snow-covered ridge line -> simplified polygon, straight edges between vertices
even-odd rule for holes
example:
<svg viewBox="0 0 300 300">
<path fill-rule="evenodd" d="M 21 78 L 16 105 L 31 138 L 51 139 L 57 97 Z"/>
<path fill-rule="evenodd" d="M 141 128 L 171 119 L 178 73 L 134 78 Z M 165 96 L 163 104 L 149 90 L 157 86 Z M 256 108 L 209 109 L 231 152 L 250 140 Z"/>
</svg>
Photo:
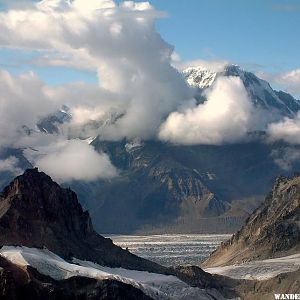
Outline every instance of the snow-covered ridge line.
<svg viewBox="0 0 300 300">
<path fill-rule="evenodd" d="M 56 280 L 61 280 L 76 276 L 80 276 L 102 280 L 111 279 L 119 281 L 133 286 L 141 290 L 153 299 L 166 300 L 172 299 L 176 300 L 183 299 L 212 299 L 210 295 L 204 290 L 191 287 L 174 276 L 170 276 L 142 271 L 130 270 L 119 268 L 112 268 L 101 266 L 92 262 L 79 260 L 74 258 L 72 263 L 70 263 L 48 250 L 24 247 L 4 246 L 0 250 L 0 255 L 18 266 L 30 266 L 36 269 L 42 274 L 50 277 Z"/>
<path fill-rule="evenodd" d="M 272 88 L 268 82 L 258 77 L 253 73 L 243 70 L 239 65 L 229 64 L 218 70 L 218 71 L 201 66 L 189 67 L 182 72 L 189 85 L 195 88 L 199 88 L 201 90 L 207 89 L 214 85 L 218 78 L 223 76 L 228 77 L 232 76 L 235 77 L 239 77 L 242 81 L 254 105 L 259 107 L 267 111 L 281 115 L 290 117 L 294 116 L 296 112 L 300 110 L 300 103 L 289 94 L 280 93 L 272 89 Z"/>
<path fill-rule="evenodd" d="M 196 67 L 190 67 L 184 70 L 183 73 L 189 85 L 193 87 L 206 88 L 211 86 L 215 80 L 217 75 L 217 73 L 206 69 L 200 66 Z"/>
</svg>

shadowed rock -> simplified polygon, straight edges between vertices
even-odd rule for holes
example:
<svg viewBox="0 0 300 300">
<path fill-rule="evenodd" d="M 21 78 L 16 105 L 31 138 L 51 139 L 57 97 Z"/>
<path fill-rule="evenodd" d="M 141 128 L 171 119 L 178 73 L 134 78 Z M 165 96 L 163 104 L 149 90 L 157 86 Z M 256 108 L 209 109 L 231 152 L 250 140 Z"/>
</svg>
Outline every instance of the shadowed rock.
<svg viewBox="0 0 300 300">
<path fill-rule="evenodd" d="M 48 176 L 36 169 L 29 169 L 22 175 L 18 177 L 6 188 L 0 196 L 0 245 L 15 245 L 40 248 L 46 247 L 51 251 L 66 259 L 68 259 L 73 256 L 80 259 L 93 261 L 106 266 L 115 267 L 122 267 L 130 269 L 145 270 L 155 272 L 163 272 L 165 268 L 144 259 L 138 257 L 114 245 L 110 239 L 106 239 L 95 232 L 88 212 L 83 210 L 78 201 L 76 194 L 69 189 L 63 189 Z"/>
</svg>

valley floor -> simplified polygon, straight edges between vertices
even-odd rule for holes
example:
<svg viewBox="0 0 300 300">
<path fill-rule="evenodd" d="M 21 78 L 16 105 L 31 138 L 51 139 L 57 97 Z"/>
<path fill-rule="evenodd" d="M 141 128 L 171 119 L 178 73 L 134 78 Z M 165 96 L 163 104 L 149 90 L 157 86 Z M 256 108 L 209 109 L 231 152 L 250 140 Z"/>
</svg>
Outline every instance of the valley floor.
<svg viewBox="0 0 300 300">
<path fill-rule="evenodd" d="M 227 276 L 236 279 L 243 279 L 264 280 L 272 278 L 282 273 L 286 273 L 296 271 L 300 268 L 300 253 L 294 255 L 278 258 L 259 261 L 254 261 L 247 263 L 239 265 L 233 265 L 221 267 L 208 268 L 204 270 L 212 274 L 217 274 Z"/>
<path fill-rule="evenodd" d="M 198 265 L 203 261 L 223 242 L 229 239 L 232 235 L 224 234 L 165 234 L 161 235 L 105 235 L 112 239 L 114 243 L 124 249 L 128 248 L 129 251 L 139 256 L 155 262 L 161 265 L 169 267 L 192 265 Z"/>
</svg>

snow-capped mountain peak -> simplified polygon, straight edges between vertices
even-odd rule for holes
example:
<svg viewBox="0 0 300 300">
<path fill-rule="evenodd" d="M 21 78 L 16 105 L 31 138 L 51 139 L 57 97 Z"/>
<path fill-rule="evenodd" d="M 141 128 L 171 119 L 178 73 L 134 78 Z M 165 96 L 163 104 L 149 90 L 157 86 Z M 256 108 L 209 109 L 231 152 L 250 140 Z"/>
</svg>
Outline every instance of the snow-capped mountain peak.
<svg viewBox="0 0 300 300">
<path fill-rule="evenodd" d="M 213 86 L 217 78 L 223 76 L 227 77 L 232 76 L 236 76 L 241 79 L 254 105 L 261 108 L 283 116 L 293 117 L 300 109 L 300 102 L 287 93 L 280 91 L 273 90 L 268 82 L 256 76 L 254 73 L 243 70 L 240 66 L 233 64 L 229 64 L 224 67 L 223 70 L 217 71 L 208 69 L 202 66 L 190 67 L 184 70 L 183 74 L 189 85 L 200 90 L 201 95 L 203 90 L 205 90 Z"/>
<path fill-rule="evenodd" d="M 202 88 L 200 89 L 206 88 L 212 85 L 212 84 L 215 80 L 217 75 L 217 73 L 204 68 L 205 67 L 199 66 L 197 67 L 190 67 L 184 70 L 183 73 L 189 85 L 195 87 Z"/>
</svg>

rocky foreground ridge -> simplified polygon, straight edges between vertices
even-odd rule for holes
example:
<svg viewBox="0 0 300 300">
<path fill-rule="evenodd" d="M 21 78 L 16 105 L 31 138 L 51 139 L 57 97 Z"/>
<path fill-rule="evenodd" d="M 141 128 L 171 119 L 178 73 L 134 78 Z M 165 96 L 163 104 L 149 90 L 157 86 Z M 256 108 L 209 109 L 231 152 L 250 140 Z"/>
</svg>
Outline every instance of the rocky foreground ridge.
<svg viewBox="0 0 300 300">
<path fill-rule="evenodd" d="M 0 251 L 0 298 L 12 300 L 25 299 L 133 299 L 239 299 L 272 299 L 274 288 L 279 292 L 299 290 L 298 271 L 286 274 L 281 274 L 274 278 L 264 281 L 234 279 L 218 275 L 212 275 L 195 266 L 171 268 L 166 268 L 136 256 L 114 245 L 111 240 L 101 236 L 94 231 L 88 212 L 84 212 L 77 199 L 76 194 L 69 189 L 63 189 L 48 176 L 36 169 L 30 169 L 14 180 L 0 195 L 0 246 L 4 246 Z M 278 224 L 289 224 L 286 226 L 273 225 L 272 228 L 289 228 L 282 237 L 278 239 L 278 245 L 285 245 L 284 251 L 294 252 L 298 249 L 296 225 L 299 221 L 299 201 L 297 197 L 299 192 L 300 178 L 296 177 L 290 180 L 283 178 L 278 179 L 273 191 L 264 204 L 254 214 L 262 213 L 259 222 L 263 219 L 264 213 L 271 224 L 276 219 L 283 219 Z M 152 273 L 159 278 L 170 280 L 170 285 L 166 282 L 153 282 L 160 289 L 153 293 L 152 283 L 147 285 L 131 284 L 116 276 L 96 278 L 83 275 L 85 271 L 81 266 L 76 264 L 74 258 L 81 259 L 84 266 L 88 260 L 102 266 L 117 268 L 121 267 L 128 270 L 143 270 L 141 277 Z M 28 256 L 31 263 L 27 264 L 21 261 L 17 254 L 22 249 L 28 254 L 43 252 L 49 256 L 50 251 L 64 258 L 63 263 L 57 256 L 55 263 L 51 258 L 48 262 L 33 256 Z M 68 274 L 70 266 L 84 272 L 64 277 L 63 274 Z M 15 254 L 2 255 L 9 252 L 7 249 L 16 249 Z M 57 263 L 67 267 L 59 270 Z M 89 268 L 93 272 L 102 272 L 97 269 Z M 252 215 L 247 222 L 252 221 Z M 290 235 L 290 229 L 295 235 Z M 272 198 L 277 199 L 273 204 Z M 272 234 L 266 235 L 271 238 Z"/>
<path fill-rule="evenodd" d="M 231 294 L 236 294 L 228 288 L 225 289 L 209 274 L 196 267 L 201 275 L 196 282 L 193 282 L 193 274 L 185 274 L 182 270 L 169 269 L 147 260 L 140 258 L 113 244 L 111 240 L 103 237 L 95 232 L 88 212 L 83 210 L 79 203 L 76 195 L 72 190 L 62 188 L 47 175 L 35 169 L 27 169 L 23 175 L 17 177 L 4 190 L 0 195 L 0 299 L 122 299 L 152 299 L 152 295 L 157 296 L 153 299 L 160 299 L 154 292 L 149 296 L 138 282 L 131 284 L 123 281 L 126 277 L 110 276 L 102 275 L 93 277 L 92 273 L 102 274 L 101 267 L 122 272 L 140 272 L 140 276 L 156 276 L 165 280 L 170 280 L 170 284 L 180 285 L 184 288 L 177 293 L 185 293 L 186 288 L 190 294 L 194 292 L 204 295 L 204 299 L 210 299 L 210 293 L 224 299 L 220 292 Z M 18 251 L 27 251 L 27 258 L 18 256 Z M 84 269 L 76 261 L 81 262 L 84 267 L 86 261 L 91 267 Z M 43 259 L 38 253 L 50 256 L 49 261 Z M 158 288 L 161 284 L 168 287 L 168 282 L 161 282 L 157 279 Z M 75 268 L 69 275 L 67 267 Z M 76 267 L 83 272 L 76 275 Z M 166 294 L 164 299 L 174 299 Z M 91 275 L 86 274 L 91 271 Z"/>
<path fill-rule="evenodd" d="M 163 272 L 164 268 L 156 264 L 140 258 L 121 248 L 113 244 L 111 240 L 103 237 L 95 232 L 88 212 L 83 210 L 78 201 L 76 194 L 71 189 L 63 189 L 48 176 L 44 173 L 40 172 L 36 169 L 29 169 L 22 175 L 17 177 L 4 190 L 0 195 L 0 245 L 24 246 L 35 248 L 46 248 L 66 259 L 74 256 L 80 259 L 90 260 L 106 266 L 150 271 L 155 272 Z"/>
<path fill-rule="evenodd" d="M 203 266 L 207 267 L 222 266 L 233 264 L 242 263 L 253 260 L 258 260 L 289 255 L 300 252 L 300 176 L 296 176 L 290 179 L 285 177 L 278 177 L 272 190 L 265 200 L 250 216 L 240 231 L 233 235 L 231 239 L 223 244 L 204 262 Z"/>
</svg>

